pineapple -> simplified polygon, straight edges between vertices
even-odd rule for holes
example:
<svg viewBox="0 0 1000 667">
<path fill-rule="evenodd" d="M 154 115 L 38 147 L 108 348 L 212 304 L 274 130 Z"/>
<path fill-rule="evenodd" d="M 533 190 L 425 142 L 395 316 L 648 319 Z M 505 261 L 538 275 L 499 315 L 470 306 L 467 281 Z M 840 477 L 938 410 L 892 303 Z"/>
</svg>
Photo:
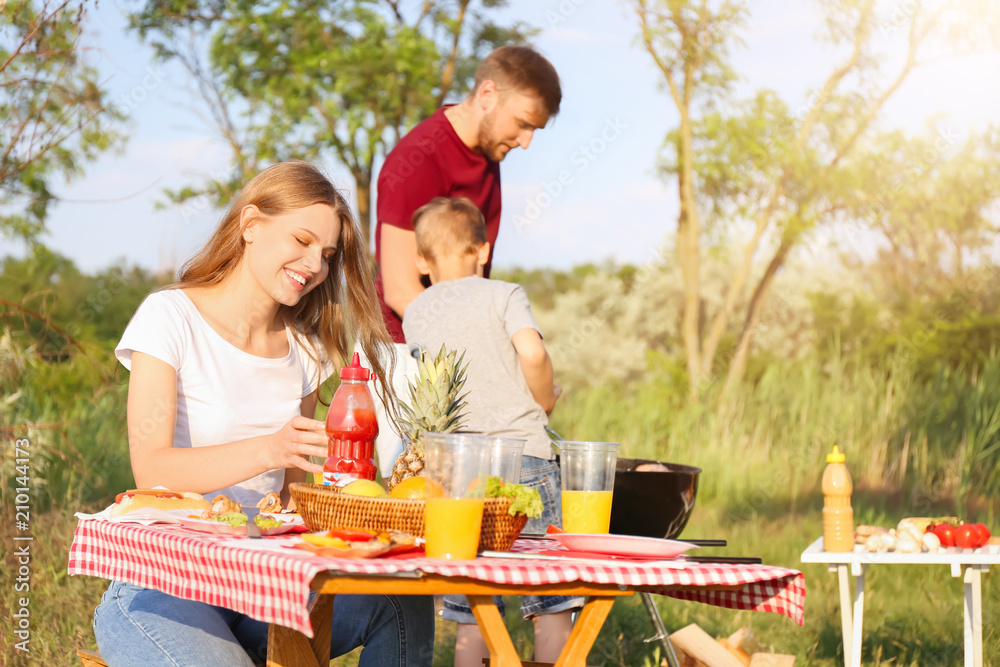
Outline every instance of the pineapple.
<svg viewBox="0 0 1000 667">
<path fill-rule="evenodd" d="M 456 351 L 448 352 L 443 345 L 435 358 L 425 350 L 421 350 L 418 360 L 419 377 L 409 383 L 410 393 L 410 404 L 401 401 L 400 409 L 401 415 L 400 424 L 403 434 L 404 450 L 396 459 L 388 486 L 390 491 L 401 481 L 414 476 L 419 476 L 424 467 L 424 447 L 423 436 L 424 432 L 441 433 L 450 433 L 458 430 L 464 423 L 465 394 L 458 396 L 465 382 L 464 353 L 456 358 Z"/>
</svg>

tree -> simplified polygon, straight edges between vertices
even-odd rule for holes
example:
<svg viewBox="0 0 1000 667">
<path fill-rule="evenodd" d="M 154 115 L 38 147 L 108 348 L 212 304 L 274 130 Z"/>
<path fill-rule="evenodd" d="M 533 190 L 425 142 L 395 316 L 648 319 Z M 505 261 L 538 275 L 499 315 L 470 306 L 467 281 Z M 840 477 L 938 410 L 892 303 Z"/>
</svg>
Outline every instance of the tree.
<svg viewBox="0 0 1000 667">
<path fill-rule="evenodd" d="M 80 43 L 86 17 L 87 1 L 37 2 L 30 0 L 10 0 L 0 16 L 0 124 L 4 128 L 0 140 L 0 235 L 28 240 L 36 239 L 43 229 L 50 203 L 56 198 L 51 189 L 52 180 L 58 176 L 69 179 L 81 172 L 83 164 L 116 145 L 122 138 L 117 129 L 118 122 L 124 119 L 124 112 L 109 105 L 107 92 L 101 88 L 96 69 L 85 62 L 85 50 Z"/>
<path fill-rule="evenodd" d="M 451 94 L 467 91 L 480 56 L 502 43 L 523 41 L 530 33 L 521 23 L 502 28 L 484 18 L 485 11 L 504 7 L 503 1 L 484 1 L 476 11 L 472 0 L 424 1 L 411 9 L 396 0 L 291 0 L 283 2 L 229 3 L 219 1 L 173 0 L 167 3 L 151 0 L 130 18 L 130 25 L 154 46 L 159 57 L 179 61 L 193 76 L 216 125 L 234 153 L 234 172 L 225 178 L 208 177 L 203 184 L 168 193 L 170 199 L 181 204 L 192 197 L 207 196 L 214 205 L 223 206 L 247 179 L 268 164 L 291 158 L 315 160 L 330 154 L 350 171 L 356 185 L 361 232 L 369 238 L 372 179 L 376 160 L 387 153 L 404 132 L 436 109 Z"/>
<path fill-rule="evenodd" d="M 754 335 L 775 277 L 793 251 L 819 226 L 840 222 L 850 200 L 845 195 L 859 144 L 872 132 L 883 107 L 924 57 L 939 57 L 952 49 L 938 40 L 977 13 L 982 25 L 996 26 L 997 8 L 978 1 L 951 8 L 947 2 L 906 4 L 905 8 L 875 0 L 826 0 L 825 37 L 848 50 L 842 62 L 831 71 L 802 113 L 793 113 L 775 94 L 763 91 L 746 103 L 702 107 L 699 117 L 690 119 L 692 97 L 720 91 L 720 76 L 708 76 L 707 63 L 721 63 L 727 51 L 727 37 L 740 8 L 723 2 L 713 14 L 706 1 L 662 0 L 654 6 L 646 0 L 632 0 L 644 46 L 661 69 L 682 119 L 679 128 L 668 138 L 664 174 L 677 179 L 682 192 L 678 248 L 686 265 L 684 331 L 691 395 L 697 396 L 712 373 L 720 343 L 753 276 L 753 287 L 728 367 L 724 391 L 729 391 L 743 378 Z M 693 240 L 698 207 L 708 208 L 714 222 L 731 235 L 739 225 L 751 231 L 720 307 L 713 313 L 707 333 L 701 334 L 696 259 L 684 256 L 700 252 Z M 877 38 L 888 34 L 903 39 L 903 60 L 885 75 Z M 714 60 L 701 49 L 715 49 Z M 756 259 L 765 254 L 762 266 Z"/>
<path fill-rule="evenodd" d="M 735 39 L 734 31 L 741 25 L 746 11 L 739 3 L 725 0 L 713 9 L 707 0 L 698 3 L 677 1 L 629 0 L 639 22 L 642 43 L 662 73 L 680 117 L 680 131 L 671 139 L 680 168 L 676 171 L 680 205 L 677 232 L 677 257 L 681 267 L 685 290 L 682 329 L 691 396 L 696 397 L 704 375 L 700 337 L 701 251 L 702 230 L 696 201 L 693 165 L 694 157 L 693 114 L 699 101 L 710 105 L 713 99 L 725 93 L 735 76 L 726 59 L 730 45 Z"/>
<path fill-rule="evenodd" d="M 992 128 L 971 135 L 961 144 L 945 131 L 932 129 L 925 134 L 909 138 L 899 131 L 877 135 L 860 149 L 848 195 L 849 217 L 858 222 L 858 231 L 873 232 L 884 240 L 874 268 L 895 291 L 939 301 L 948 293 L 963 286 L 977 267 L 991 263 L 990 253 L 1000 231 L 997 205 L 1000 201 L 1000 129 Z"/>
</svg>

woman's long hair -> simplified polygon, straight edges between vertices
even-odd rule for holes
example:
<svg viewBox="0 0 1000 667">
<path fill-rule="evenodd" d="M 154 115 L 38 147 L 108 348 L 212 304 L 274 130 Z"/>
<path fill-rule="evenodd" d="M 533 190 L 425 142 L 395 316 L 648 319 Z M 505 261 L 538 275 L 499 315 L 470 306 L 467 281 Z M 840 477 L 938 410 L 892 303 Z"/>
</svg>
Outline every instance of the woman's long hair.
<svg viewBox="0 0 1000 667">
<path fill-rule="evenodd" d="M 208 243 L 182 267 L 180 281 L 170 288 L 204 287 L 218 285 L 236 270 L 242 260 L 246 247 L 240 222 L 242 209 L 253 204 L 266 216 L 275 216 L 315 204 L 328 204 L 339 219 L 341 228 L 337 248 L 326 279 L 302 298 L 295 306 L 280 305 L 279 312 L 298 340 L 305 336 L 320 342 L 322 356 L 339 366 L 345 365 L 352 341 L 358 340 L 376 374 L 376 390 L 390 415 L 399 421 L 390 379 L 395 365 L 391 338 L 386 329 L 367 259 L 367 242 L 361 236 L 347 203 L 331 182 L 311 164 L 301 161 L 287 161 L 269 167 L 252 179 L 237 195 Z"/>
</svg>

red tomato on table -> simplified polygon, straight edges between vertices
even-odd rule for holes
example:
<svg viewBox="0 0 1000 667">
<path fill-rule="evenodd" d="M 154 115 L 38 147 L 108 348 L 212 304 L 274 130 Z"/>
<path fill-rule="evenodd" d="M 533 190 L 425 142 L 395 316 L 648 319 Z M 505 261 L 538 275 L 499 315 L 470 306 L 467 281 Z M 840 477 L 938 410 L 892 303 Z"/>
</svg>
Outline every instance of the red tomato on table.
<svg viewBox="0 0 1000 667">
<path fill-rule="evenodd" d="M 960 548 L 967 549 L 973 549 L 978 547 L 978 533 L 973 524 L 964 524 L 955 531 L 955 545 Z"/>
<path fill-rule="evenodd" d="M 985 546 L 991 537 L 990 531 L 986 525 L 978 522 L 974 527 L 977 537 L 977 547 Z"/>
<path fill-rule="evenodd" d="M 955 527 L 947 523 L 937 524 L 934 530 L 935 534 L 939 537 L 942 546 L 947 547 L 951 547 L 955 546 Z"/>
</svg>

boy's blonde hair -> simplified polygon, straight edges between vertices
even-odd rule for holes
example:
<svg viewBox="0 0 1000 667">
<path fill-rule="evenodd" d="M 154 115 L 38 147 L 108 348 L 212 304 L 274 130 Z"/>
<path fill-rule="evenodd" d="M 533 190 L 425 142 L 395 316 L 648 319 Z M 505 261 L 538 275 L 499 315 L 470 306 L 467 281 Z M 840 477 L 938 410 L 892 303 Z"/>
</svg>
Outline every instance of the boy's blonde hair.
<svg viewBox="0 0 1000 667">
<path fill-rule="evenodd" d="M 484 216 L 472 201 L 464 197 L 447 198 L 437 197 L 415 211 L 412 217 L 412 224 L 416 235 L 417 253 L 430 263 L 435 263 L 438 257 L 449 256 L 463 256 L 475 254 L 483 244 L 488 241 Z"/>
</svg>

